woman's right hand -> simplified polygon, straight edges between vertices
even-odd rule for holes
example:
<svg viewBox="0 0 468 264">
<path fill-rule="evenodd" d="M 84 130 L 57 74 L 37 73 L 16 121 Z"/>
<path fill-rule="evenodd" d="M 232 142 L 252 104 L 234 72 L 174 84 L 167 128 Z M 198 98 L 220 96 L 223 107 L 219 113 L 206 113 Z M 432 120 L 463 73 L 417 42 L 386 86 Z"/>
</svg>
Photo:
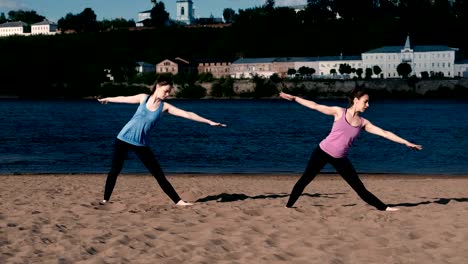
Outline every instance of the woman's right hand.
<svg viewBox="0 0 468 264">
<path fill-rule="evenodd" d="M 283 92 L 280 92 L 279 96 L 284 99 L 291 101 L 295 101 L 296 96 L 291 95 Z"/>
<path fill-rule="evenodd" d="M 405 145 L 408 147 L 415 150 L 421 150 L 423 149 L 422 145 L 412 144 L 414 143 L 409 142 Z"/>
<path fill-rule="evenodd" d="M 106 98 L 99 98 L 101 99 L 97 99 L 101 104 L 105 104 L 109 103 L 109 100 Z"/>
</svg>

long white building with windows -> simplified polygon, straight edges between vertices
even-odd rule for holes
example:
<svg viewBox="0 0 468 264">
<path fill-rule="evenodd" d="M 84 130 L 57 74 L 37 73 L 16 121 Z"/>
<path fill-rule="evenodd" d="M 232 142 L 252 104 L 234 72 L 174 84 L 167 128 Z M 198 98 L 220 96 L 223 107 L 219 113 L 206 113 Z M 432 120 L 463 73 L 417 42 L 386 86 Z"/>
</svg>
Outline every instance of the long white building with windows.
<svg viewBox="0 0 468 264">
<path fill-rule="evenodd" d="M 404 46 L 386 46 L 362 53 L 362 63 L 364 68 L 372 68 L 376 65 L 381 68 L 380 78 L 399 78 L 397 70 L 398 65 L 402 63 L 408 63 L 411 67 L 412 71 L 409 75 L 415 75 L 420 78 L 422 72 L 426 72 L 430 75 L 435 74 L 441 74 L 445 77 L 455 77 L 455 54 L 458 49 L 442 45 L 428 46 L 411 46 L 408 35 Z"/>
<path fill-rule="evenodd" d="M 48 20 L 45 20 L 40 22 L 33 24 L 29 27 L 29 25 L 21 21 L 11 22 L 7 22 L 0 25 L 0 37 L 6 37 L 16 35 L 22 36 L 37 35 L 52 35 L 57 33 L 57 24 Z"/>
<path fill-rule="evenodd" d="M 27 24 L 21 21 L 16 21 L 18 22 L 8 22 L 1 24 L 0 25 L 0 37 L 3 37 L 17 35 L 29 35 L 29 32 L 27 32 L 28 26 Z"/>
<path fill-rule="evenodd" d="M 450 78 L 455 77 L 468 77 L 468 61 L 455 62 L 455 54 L 459 49 L 441 45 L 415 46 L 411 46 L 408 35 L 404 46 L 386 46 L 368 51 L 356 56 L 341 56 L 305 57 L 277 58 L 242 58 L 232 63 L 230 74 L 232 78 L 249 78 L 255 75 L 268 77 L 276 73 L 280 76 L 286 76 L 287 70 L 290 68 L 297 70 L 302 67 L 314 68 L 315 72 L 312 78 L 352 78 L 358 75 L 357 71 L 361 69 L 362 78 L 364 77 L 367 69 L 373 69 L 377 65 L 381 70 L 380 74 L 371 76 L 374 78 L 401 78 L 396 70 L 399 64 L 406 63 L 411 66 L 411 70 L 410 76 L 421 77 L 424 72 L 429 76 L 441 76 Z M 341 64 L 348 64 L 354 71 L 348 75 L 340 75 L 339 70 Z"/>
<path fill-rule="evenodd" d="M 34 35 L 53 35 L 57 33 L 57 24 L 53 22 L 48 20 L 44 20 L 44 21 L 39 22 L 31 25 L 31 34 Z"/>
</svg>

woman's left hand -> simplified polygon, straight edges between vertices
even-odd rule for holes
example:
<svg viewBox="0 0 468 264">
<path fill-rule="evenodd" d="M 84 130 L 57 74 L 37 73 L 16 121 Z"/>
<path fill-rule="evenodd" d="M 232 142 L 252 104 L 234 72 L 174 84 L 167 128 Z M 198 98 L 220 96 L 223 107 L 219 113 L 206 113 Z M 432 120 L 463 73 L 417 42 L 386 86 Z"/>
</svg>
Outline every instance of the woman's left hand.
<svg viewBox="0 0 468 264">
<path fill-rule="evenodd" d="M 417 145 L 412 143 L 408 143 L 407 145 L 406 143 L 406 146 L 412 149 L 418 150 L 422 150 L 422 145 Z"/>
<path fill-rule="evenodd" d="M 216 122 L 210 122 L 209 124 L 212 126 L 218 126 L 225 127 L 228 125 Z"/>
</svg>

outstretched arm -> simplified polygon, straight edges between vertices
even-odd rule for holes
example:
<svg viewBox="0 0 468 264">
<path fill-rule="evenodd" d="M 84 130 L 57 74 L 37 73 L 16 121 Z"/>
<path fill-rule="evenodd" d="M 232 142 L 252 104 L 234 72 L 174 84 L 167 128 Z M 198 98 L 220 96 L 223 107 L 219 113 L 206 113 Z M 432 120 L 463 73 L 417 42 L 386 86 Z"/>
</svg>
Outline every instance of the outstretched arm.
<svg viewBox="0 0 468 264">
<path fill-rule="evenodd" d="M 146 95 L 144 94 L 136 94 L 138 95 L 130 96 L 124 96 L 112 97 L 108 97 L 99 99 L 97 100 L 103 104 L 112 103 L 124 103 L 135 104 L 139 103 L 143 100 Z"/>
<path fill-rule="evenodd" d="M 202 117 L 192 112 L 189 112 L 178 108 L 171 105 L 165 102 L 164 107 L 164 111 L 166 111 L 170 114 L 188 119 L 199 122 L 208 124 L 212 126 L 219 126 L 226 127 L 226 125 L 221 123 L 215 122 L 208 119 Z"/>
<path fill-rule="evenodd" d="M 370 133 L 380 136 L 397 143 L 403 144 L 412 149 L 419 150 L 423 149 L 422 148 L 422 147 L 423 146 L 414 144 L 404 139 L 389 131 L 384 130 L 374 125 L 369 121 L 365 119 L 364 128 L 365 130 Z"/>
<path fill-rule="evenodd" d="M 322 105 L 310 100 L 305 99 L 282 92 L 280 92 L 279 96 L 284 99 L 291 101 L 294 101 L 304 106 L 309 108 L 320 112 L 327 115 L 331 115 L 337 117 L 341 114 L 341 108 L 339 107 Z"/>
</svg>

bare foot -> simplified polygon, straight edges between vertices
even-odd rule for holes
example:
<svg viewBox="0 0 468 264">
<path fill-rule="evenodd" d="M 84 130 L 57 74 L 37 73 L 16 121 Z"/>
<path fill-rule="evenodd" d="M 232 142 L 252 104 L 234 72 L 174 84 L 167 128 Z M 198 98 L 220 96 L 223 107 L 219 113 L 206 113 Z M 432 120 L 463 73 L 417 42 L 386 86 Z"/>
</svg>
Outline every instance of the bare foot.
<svg viewBox="0 0 468 264">
<path fill-rule="evenodd" d="M 182 200 L 181 200 L 175 204 L 179 206 L 184 206 L 193 205 L 193 203 L 189 203 Z"/>
<path fill-rule="evenodd" d="M 393 207 L 392 207 L 388 207 L 384 210 L 387 211 L 398 211 L 401 209 Z"/>
</svg>

